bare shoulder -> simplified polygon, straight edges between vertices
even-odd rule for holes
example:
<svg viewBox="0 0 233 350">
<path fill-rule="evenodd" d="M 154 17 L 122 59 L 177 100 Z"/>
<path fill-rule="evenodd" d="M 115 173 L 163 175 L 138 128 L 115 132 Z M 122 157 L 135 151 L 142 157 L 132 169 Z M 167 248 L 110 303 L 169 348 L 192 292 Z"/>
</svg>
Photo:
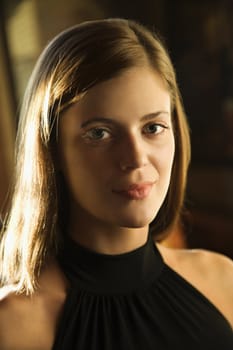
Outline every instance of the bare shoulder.
<svg viewBox="0 0 233 350">
<path fill-rule="evenodd" d="M 24 327 L 24 317 L 25 301 L 22 295 L 17 295 L 13 290 L 8 287 L 3 287 L 0 291 L 1 296 L 0 305 L 0 339 L 1 349 L 16 349 L 16 344 L 11 340 L 16 337 L 18 342 L 17 329 L 20 329 L 20 333 Z"/>
<path fill-rule="evenodd" d="M 216 281 L 223 281 L 228 284 L 229 282 L 233 286 L 233 261 L 228 257 L 222 254 L 216 252 L 200 249 L 186 249 L 182 250 L 173 251 L 176 256 L 178 262 L 182 262 L 186 264 L 191 265 L 195 268 L 197 272 L 201 272 L 203 276 L 210 278 Z"/>
<path fill-rule="evenodd" d="M 28 350 L 39 349 L 46 350 L 51 349 L 59 316 L 66 298 L 67 288 L 64 278 L 55 265 L 50 265 L 41 275 L 38 288 L 32 295 L 18 294 L 11 288 L 4 288 L 0 289 L 0 346 L 1 350 Z"/>
<path fill-rule="evenodd" d="M 158 247 L 167 265 L 177 272 L 198 290 L 221 312 L 233 327 L 233 261 L 229 258 L 219 253 L 200 249 L 174 249 L 166 247 L 158 243 Z"/>
</svg>

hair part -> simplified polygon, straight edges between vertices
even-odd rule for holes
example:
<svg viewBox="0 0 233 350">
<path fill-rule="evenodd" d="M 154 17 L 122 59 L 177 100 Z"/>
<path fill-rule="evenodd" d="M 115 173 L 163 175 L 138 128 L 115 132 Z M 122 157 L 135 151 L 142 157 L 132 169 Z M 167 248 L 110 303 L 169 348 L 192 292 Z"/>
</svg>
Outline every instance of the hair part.
<svg viewBox="0 0 233 350">
<path fill-rule="evenodd" d="M 59 248 L 61 226 L 65 219 L 60 207 L 65 205 L 64 198 L 66 194 L 61 192 L 60 187 L 61 178 L 56 167 L 56 154 L 57 130 L 59 117 L 63 111 L 76 102 L 92 87 L 101 82 L 112 78 L 118 75 L 123 71 L 133 67 L 147 66 L 155 70 L 162 78 L 171 96 L 172 119 L 175 138 L 175 155 L 170 184 L 166 198 L 151 226 L 151 232 L 160 240 L 166 231 L 176 223 L 183 204 L 186 181 L 186 177 L 190 156 L 190 150 L 189 131 L 173 67 L 168 54 L 160 39 L 143 26 L 131 20 L 117 19 L 106 19 L 96 21 L 86 22 L 68 29 L 60 34 L 52 40 L 42 53 L 37 62 L 27 87 L 21 112 L 16 141 L 16 162 L 14 184 L 10 208 L 3 227 L 0 249 L 1 264 L 0 269 L 1 282 L 3 286 L 9 286 L 17 292 L 32 293 L 35 289 L 40 270 L 48 256 L 56 255 Z"/>
</svg>

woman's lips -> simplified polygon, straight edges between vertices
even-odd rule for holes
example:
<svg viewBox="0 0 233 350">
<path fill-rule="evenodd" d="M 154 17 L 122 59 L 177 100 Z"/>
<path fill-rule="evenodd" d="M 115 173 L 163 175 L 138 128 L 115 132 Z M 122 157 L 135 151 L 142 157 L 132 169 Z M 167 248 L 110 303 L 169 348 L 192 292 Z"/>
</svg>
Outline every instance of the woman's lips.
<svg viewBox="0 0 233 350">
<path fill-rule="evenodd" d="M 112 191 L 115 193 L 121 196 L 125 197 L 129 199 L 133 199 L 138 200 L 146 198 L 149 194 L 154 183 L 152 182 L 145 182 L 147 183 L 134 184 L 130 185 L 127 189 Z"/>
</svg>

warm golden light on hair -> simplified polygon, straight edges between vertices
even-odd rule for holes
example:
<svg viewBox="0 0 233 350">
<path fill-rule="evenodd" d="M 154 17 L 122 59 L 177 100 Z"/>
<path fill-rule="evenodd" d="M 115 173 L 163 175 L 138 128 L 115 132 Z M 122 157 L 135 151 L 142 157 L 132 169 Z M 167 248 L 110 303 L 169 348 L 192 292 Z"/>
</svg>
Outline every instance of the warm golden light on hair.
<svg viewBox="0 0 233 350">
<path fill-rule="evenodd" d="M 16 147 L 16 158 L 15 183 L 12 192 L 12 202 L 3 228 L 0 255 L 1 262 L 0 273 L 3 286 L 14 286 L 16 292 L 33 292 L 40 269 L 48 256 L 55 255 L 59 246 L 61 229 L 60 224 L 66 220 L 66 208 L 64 204 L 64 188 L 61 184 L 56 157 L 57 139 L 54 135 L 54 127 L 65 109 L 80 98 L 92 87 L 99 83 L 119 75 L 122 71 L 134 67 L 150 67 L 158 73 L 165 83 L 172 100 L 172 120 L 175 136 L 175 157 L 172 172 L 172 178 L 166 198 L 158 214 L 151 227 L 156 238 L 162 237 L 165 231 L 175 223 L 182 208 L 186 182 L 186 175 L 190 157 L 190 144 L 188 127 L 176 81 L 175 73 L 167 52 L 159 38 L 144 27 L 133 21 L 117 19 L 87 22 L 68 29 L 52 40 L 42 53 L 35 67 L 27 87 L 21 112 L 18 129 Z"/>
</svg>

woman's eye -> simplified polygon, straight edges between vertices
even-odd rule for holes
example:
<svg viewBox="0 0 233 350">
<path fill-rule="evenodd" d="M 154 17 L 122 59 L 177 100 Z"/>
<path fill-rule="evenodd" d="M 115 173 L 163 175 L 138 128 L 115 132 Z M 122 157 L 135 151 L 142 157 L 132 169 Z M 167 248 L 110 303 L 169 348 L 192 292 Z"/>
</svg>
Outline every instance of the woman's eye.
<svg viewBox="0 0 233 350">
<path fill-rule="evenodd" d="M 85 137 L 89 139 L 90 140 L 98 140 L 107 139 L 105 138 L 109 137 L 109 133 L 106 129 L 100 128 L 94 128 L 90 130 L 85 133 Z"/>
<path fill-rule="evenodd" d="M 144 133 L 153 134 L 158 134 L 162 132 L 166 129 L 168 128 L 165 125 L 154 123 L 150 124 L 149 124 L 144 127 Z"/>
</svg>

